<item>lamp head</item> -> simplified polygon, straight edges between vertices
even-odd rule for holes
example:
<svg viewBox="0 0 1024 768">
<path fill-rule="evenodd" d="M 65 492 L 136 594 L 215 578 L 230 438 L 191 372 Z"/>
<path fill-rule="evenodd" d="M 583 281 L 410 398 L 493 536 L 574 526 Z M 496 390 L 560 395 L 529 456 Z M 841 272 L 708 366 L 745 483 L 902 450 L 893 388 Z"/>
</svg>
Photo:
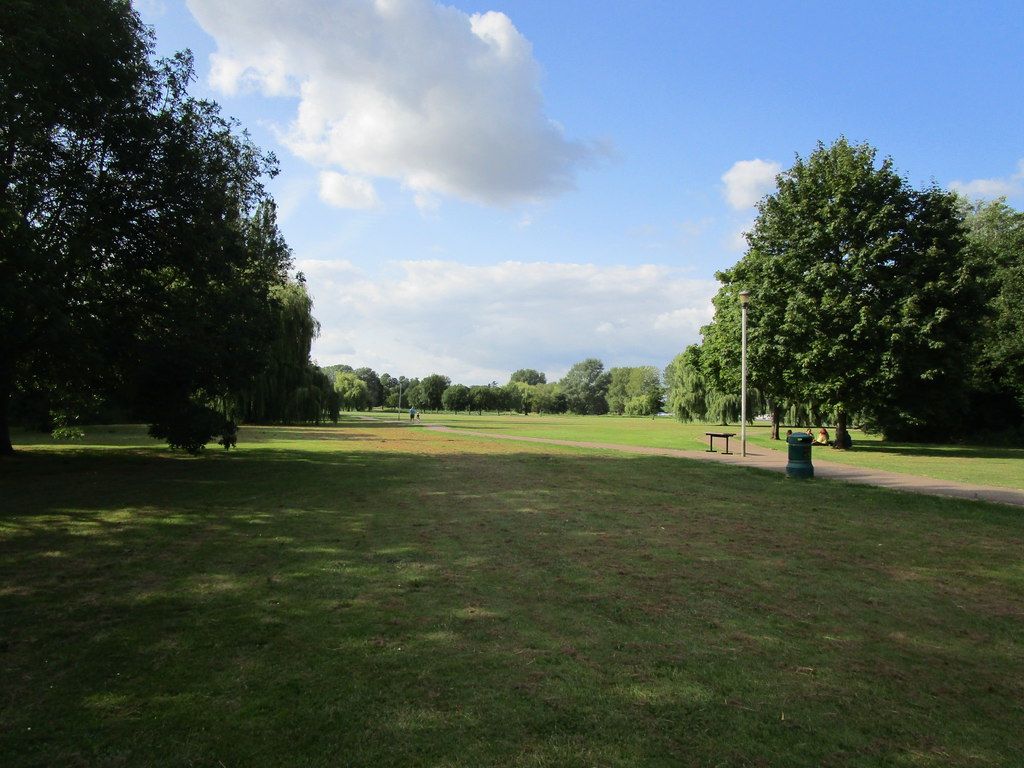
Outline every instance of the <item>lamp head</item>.
<svg viewBox="0 0 1024 768">
<path fill-rule="evenodd" d="M 742 306 L 746 306 L 749 300 L 750 295 L 749 291 L 744 290 L 739 293 L 739 300 Z"/>
</svg>

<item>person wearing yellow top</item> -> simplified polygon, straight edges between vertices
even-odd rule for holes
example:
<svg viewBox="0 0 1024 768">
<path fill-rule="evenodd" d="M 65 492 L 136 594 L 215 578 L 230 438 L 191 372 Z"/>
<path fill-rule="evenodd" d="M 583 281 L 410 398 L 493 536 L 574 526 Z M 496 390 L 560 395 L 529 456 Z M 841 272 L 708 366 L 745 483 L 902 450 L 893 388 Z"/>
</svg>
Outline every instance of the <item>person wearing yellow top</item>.
<svg viewBox="0 0 1024 768">
<path fill-rule="evenodd" d="M 817 438 L 813 442 L 813 444 L 826 446 L 830 445 L 830 439 L 828 431 L 823 427 L 819 431 Z"/>
</svg>

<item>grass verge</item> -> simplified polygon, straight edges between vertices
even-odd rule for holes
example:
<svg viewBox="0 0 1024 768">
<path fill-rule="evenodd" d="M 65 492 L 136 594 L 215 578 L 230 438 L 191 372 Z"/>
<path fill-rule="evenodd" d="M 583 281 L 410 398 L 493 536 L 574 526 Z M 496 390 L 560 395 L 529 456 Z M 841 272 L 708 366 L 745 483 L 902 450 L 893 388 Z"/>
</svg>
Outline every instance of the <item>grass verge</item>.
<svg viewBox="0 0 1024 768">
<path fill-rule="evenodd" d="M 1019 725 L 1024 714 L 1024 524 L 1018 509 L 815 481 L 813 488 L 776 474 L 676 459 L 452 437 L 390 424 L 348 422 L 337 427 L 243 430 L 240 450 L 193 459 L 117 435 L 111 447 L 37 449 L 0 463 L 0 665 L 5 683 L 0 722 L 0 752 L 7 766 L 704 766 L 789 765 L 1016 766 L 1024 744 Z"/>
</svg>

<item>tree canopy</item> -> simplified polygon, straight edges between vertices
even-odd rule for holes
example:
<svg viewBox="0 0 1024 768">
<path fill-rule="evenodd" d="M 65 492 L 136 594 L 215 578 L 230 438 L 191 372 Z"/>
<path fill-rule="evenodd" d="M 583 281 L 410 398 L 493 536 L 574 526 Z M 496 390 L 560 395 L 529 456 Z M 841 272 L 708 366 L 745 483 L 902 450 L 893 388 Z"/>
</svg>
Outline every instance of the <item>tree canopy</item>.
<svg viewBox="0 0 1024 768">
<path fill-rule="evenodd" d="M 151 63 L 152 39 L 127 0 L 55 0 L 44 12 L 28 0 L 11 0 L 0 15 L 0 179 L 0 452 L 11 452 L 7 414 L 11 397 L 37 399 L 51 412 L 75 412 L 112 396 L 128 402 L 173 442 L 193 450 L 221 427 L 210 405 L 245 387 L 266 365 L 266 350 L 280 329 L 280 288 L 287 283 L 291 257 L 278 232 L 262 181 L 276 172 L 274 156 L 262 153 L 214 103 L 190 97 L 187 90 L 194 76 L 190 53 Z M 182 425 L 190 423 L 195 435 L 181 436 Z"/>
<path fill-rule="evenodd" d="M 890 436 L 946 436 L 956 427 L 959 384 L 967 374 L 984 298 L 978 287 L 978 262 L 968 257 L 963 217 L 954 195 L 934 187 L 914 191 L 897 173 L 890 158 L 878 162 L 875 149 L 840 139 L 829 147 L 820 144 L 807 160 L 802 158 L 777 178 L 778 191 L 761 202 L 758 216 L 748 237 L 749 251 L 737 265 L 716 275 L 723 285 L 716 300 L 716 321 L 704 334 L 711 357 L 738 371 L 738 291 L 750 291 L 748 357 L 752 381 L 767 398 L 786 401 L 799 399 L 835 410 L 840 431 L 844 429 L 847 414 L 856 413 Z"/>
<path fill-rule="evenodd" d="M 613 367 L 608 372 L 608 388 L 606 394 L 606 399 L 609 411 L 617 415 L 630 415 L 634 416 L 655 414 L 661 409 L 664 393 L 661 382 L 661 375 L 655 366 L 639 366 L 637 367 Z"/>
<path fill-rule="evenodd" d="M 546 384 L 546 374 L 533 369 L 519 369 L 512 374 L 510 378 L 509 383 L 521 382 L 530 385 Z"/>
<path fill-rule="evenodd" d="M 589 358 L 573 365 L 559 383 L 564 394 L 568 410 L 580 415 L 595 414 L 603 414 L 608 412 L 608 403 L 606 399 L 610 378 L 601 361 L 596 358 Z"/>
<path fill-rule="evenodd" d="M 1016 211 L 1001 201 L 973 205 L 967 212 L 968 238 L 976 260 L 986 268 L 983 283 L 989 304 L 987 313 L 982 319 L 984 324 L 982 341 L 978 346 L 973 382 L 975 388 L 974 417 L 985 422 L 1020 420 L 1024 412 L 1024 213 Z"/>
</svg>

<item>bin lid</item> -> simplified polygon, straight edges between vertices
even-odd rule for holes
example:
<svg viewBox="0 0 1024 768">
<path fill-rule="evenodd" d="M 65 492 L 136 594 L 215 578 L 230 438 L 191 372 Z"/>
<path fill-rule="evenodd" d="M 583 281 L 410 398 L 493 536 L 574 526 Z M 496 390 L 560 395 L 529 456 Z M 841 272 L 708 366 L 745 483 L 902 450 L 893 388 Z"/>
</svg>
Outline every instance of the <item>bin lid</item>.
<svg viewBox="0 0 1024 768">
<path fill-rule="evenodd" d="M 808 443 L 812 442 L 812 436 L 804 432 L 798 432 L 787 436 L 787 442 L 797 444 Z"/>
</svg>

